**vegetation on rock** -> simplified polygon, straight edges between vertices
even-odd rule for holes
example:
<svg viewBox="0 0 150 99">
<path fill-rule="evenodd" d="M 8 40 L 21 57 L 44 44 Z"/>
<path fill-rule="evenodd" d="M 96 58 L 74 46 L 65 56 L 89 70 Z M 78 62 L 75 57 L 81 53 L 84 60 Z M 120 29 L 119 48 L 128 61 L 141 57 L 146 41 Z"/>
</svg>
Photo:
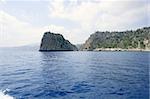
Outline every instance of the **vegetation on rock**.
<svg viewBox="0 0 150 99">
<path fill-rule="evenodd" d="M 131 30 L 129 31 L 115 32 L 111 32 L 105 31 L 107 32 L 102 32 L 98 31 L 91 35 L 90 35 L 89 39 L 85 42 L 81 48 L 81 50 L 93 50 L 97 48 L 113 48 L 130 49 L 150 49 L 150 27 L 143 27 L 145 28 L 134 30 L 136 31 Z"/>
</svg>

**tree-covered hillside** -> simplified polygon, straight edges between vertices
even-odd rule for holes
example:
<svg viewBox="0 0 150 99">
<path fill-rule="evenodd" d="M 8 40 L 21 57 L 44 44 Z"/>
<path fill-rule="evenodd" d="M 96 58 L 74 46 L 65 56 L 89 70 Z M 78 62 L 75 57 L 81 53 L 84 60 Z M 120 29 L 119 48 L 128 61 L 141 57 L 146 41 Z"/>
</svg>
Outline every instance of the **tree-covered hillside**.
<svg viewBox="0 0 150 99">
<path fill-rule="evenodd" d="M 109 31 L 104 32 L 100 32 L 98 31 L 91 35 L 87 41 L 83 45 L 81 49 L 84 50 L 92 50 L 98 48 L 114 48 L 131 49 L 150 49 L 150 27 L 143 27 L 145 28 L 134 30 L 136 31 L 130 30 L 130 31 L 114 32 L 107 32 Z"/>
</svg>

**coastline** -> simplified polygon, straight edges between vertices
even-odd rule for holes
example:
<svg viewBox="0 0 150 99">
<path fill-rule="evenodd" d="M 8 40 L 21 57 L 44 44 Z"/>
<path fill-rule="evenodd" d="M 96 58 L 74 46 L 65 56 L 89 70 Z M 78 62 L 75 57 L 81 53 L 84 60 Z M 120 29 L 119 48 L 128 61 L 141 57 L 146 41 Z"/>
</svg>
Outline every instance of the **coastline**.
<svg viewBox="0 0 150 99">
<path fill-rule="evenodd" d="M 89 51 L 98 52 L 102 51 L 115 52 L 150 52 L 150 49 L 128 49 L 114 48 L 95 48 L 97 49 L 89 50 L 77 50 L 77 52 L 80 51 Z M 65 52 L 69 51 L 70 52 L 74 50 L 37 50 L 40 52 L 59 52 L 64 51 Z"/>
<path fill-rule="evenodd" d="M 143 52 L 149 52 L 150 50 L 150 49 L 127 49 L 115 48 L 97 48 L 92 51 L 143 51 L 141 52 L 145 51 Z"/>
</svg>

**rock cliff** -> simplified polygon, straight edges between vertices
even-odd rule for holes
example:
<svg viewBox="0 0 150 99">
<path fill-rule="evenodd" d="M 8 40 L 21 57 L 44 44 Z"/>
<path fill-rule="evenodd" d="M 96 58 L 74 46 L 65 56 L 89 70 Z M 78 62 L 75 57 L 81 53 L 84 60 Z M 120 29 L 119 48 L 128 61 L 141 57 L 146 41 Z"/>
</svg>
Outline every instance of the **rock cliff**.
<svg viewBox="0 0 150 99">
<path fill-rule="evenodd" d="M 72 44 L 67 40 L 65 40 L 63 36 L 60 34 L 56 34 L 49 32 L 45 32 L 42 39 L 40 47 L 40 51 L 77 51 L 78 50 L 76 46 Z"/>
</svg>

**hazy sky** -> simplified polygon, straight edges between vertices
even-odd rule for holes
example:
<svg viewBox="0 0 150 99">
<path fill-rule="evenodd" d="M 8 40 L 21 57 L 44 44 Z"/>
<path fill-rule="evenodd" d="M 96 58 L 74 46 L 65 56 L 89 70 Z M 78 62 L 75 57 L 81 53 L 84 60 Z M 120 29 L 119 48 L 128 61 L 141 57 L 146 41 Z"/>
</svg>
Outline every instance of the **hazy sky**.
<svg viewBox="0 0 150 99">
<path fill-rule="evenodd" d="M 43 33 L 47 31 L 55 32 L 63 34 L 65 38 L 69 40 L 73 44 L 83 43 L 91 34 L 98 30 L 101 31 L 105 31 L 126 30 L 135 29 L 146 26 L 150 26 L 150 12 L 150 2 L 147 0 L 48 0 L 0 0 L 0 47 L 13 46 L 18 46 L 36 43 L 40 43 Z"/>
</svg>

